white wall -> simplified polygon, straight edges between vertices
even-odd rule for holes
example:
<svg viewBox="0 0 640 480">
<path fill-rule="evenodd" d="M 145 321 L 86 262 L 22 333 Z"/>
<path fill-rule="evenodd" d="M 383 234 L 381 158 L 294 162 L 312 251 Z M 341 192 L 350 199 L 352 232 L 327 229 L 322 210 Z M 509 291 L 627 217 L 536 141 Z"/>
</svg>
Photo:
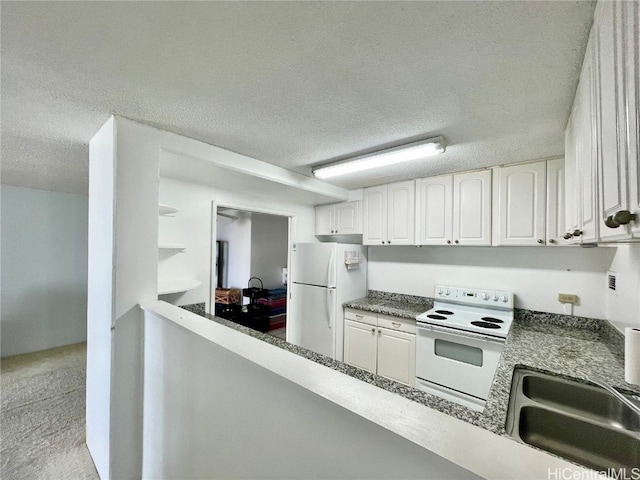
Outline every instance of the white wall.
<svg viewBox="0 0 640 480">
<path fill-rule="evenodd" d="M 3 357 L 86 341 L 87 332 L 87 238 L 88 198 L 85 196 L 1 185 L 1 300 L 2 306 L 1 323 L 1 353 Z"/>
<path fill-rule="evenodd" d="M 616 273 L 617 281 L 615 295 L 605 286 L 605 295 L 607 310 L 607 319 L 613 323 L 620 330 L 630 326 L 640 328 L 640 243 L 634 244 L 622 244 L 617 247 L 616 253 L 610 266 L 610 270 Z"/>
<path fill-rule="evenodd" d="M 94 238 L 95 242 L 90 241 L 89 269 L 88 326 L 90 331 L 88 345 L 87 386 L 87 444 L 102 478 L 140 478 L 142 470 L 142 367 L 143 315 L 138 305 L 142 302 L 156 299 L 158 274 L 158 215 L 160 156 L 162 152 L 169 151 L 216 165 L 223 183 L 226 169 L 249 178 L 251 172 L 278 185 L 286 185 L 285 191 L 304 189 L 321 198 L 334 198 L 338 201 L 348 196 L 345 190 L 241 155 L 121 118 L 117 117 L 108 120 L 90 143 L 90 206 L 89 239 Z M 216 191 L 216 201 L 223 205 L 233 205 L 246 210 L 270 208 L 296 216 L 300 241 L 312 241 L 314 225 L 313 207 L 292 204 L 282 195 L 282 200 L 265 198 L 254 192 L 239 190 L 231 192 Z M 209 235 L 214 239 L 216 234 L 211 228 Z"/>
<path fill-rule="evenodd" d="M 230 210 L 226 212 L 238 218 L 232 219 L 220 216 L 217 217 L 217 239 L 228 242 L 228 248 L 227 263 L 228 273 L 227 282 L 228 288 L 246 288 L 251 274 L 251 235 L 253 220 L 251 212 Z"/>
<path fill-rule="evenodd" d="M 98 473 L 102 479 L 110 478 L 110 429 L 111 421 L 112 351 L 113 299 L 114 295 L 115 227 L 114 210 L 115 184 L 115 120 L 111 117 L 90 141 L 89 195 L 89 223 L 87 329 L 86 441 Z"/>
<path fill-rule="evenodd" d="M 400 436 L 252 362 L 153 313 L 147 313 L 145 325 L 144 425 L 145 433 L 143 478 L 294 478 L 298 479 L 333 478 L 412 478 L 433 479 L 480 478 L 467 470 Z"/>
<path fill-rule="evenodd" d="M 287 266 L 288 258 L 288 217 L 259 214 L 253 214 L 251 232 L 251 275 L 259 278 L 264 282 L 264 287 L 270 289 L 283 287 L 281 269 Z"/>
<path fill-rule="evenodd" d="M 189 291 L 161 296 L 163 300 L 176 305 L 182 305 L 205 302 L 205 310 L 208 311 L 210 282 L 212 201 L 215 197 L 214 192 L 204 186 L 196 185 L 188 185 L 181 182 L 160 177 L 159 202 L 179 209 L 173 216 L 159 216 L 158 239 L 160 244 L 179 244 L 187 246 L 184 251 L 159 249 L 158 258 L 158 281 L 176 279 L 195 279 L 201 282 L 200 286 Z"/>
<path fill-rule="evenodd" d="M 516 298 L 515 307 L 555 313 L 565 313 L 565 307 L 557 301 L 558 293 L 578 294 L 580 300 L 574 308 L 574 315 L 604 319 L 608 318 L 605 297 L 606 272 L 610 267 L 616 253 L 616 248 L 536 247 L 369 247 L 368 284 L 369 289 L 432 297 L 435 284 L 469 287 L 480 287 L 514 292 Z"/>
</svg>

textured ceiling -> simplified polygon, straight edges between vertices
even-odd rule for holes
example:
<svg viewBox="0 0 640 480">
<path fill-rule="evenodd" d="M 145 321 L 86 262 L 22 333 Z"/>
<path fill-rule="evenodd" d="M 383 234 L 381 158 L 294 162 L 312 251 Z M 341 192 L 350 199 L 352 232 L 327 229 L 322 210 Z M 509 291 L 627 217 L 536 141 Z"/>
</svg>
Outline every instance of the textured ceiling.
<svg viewBox="0 0 640 480">
<path fill-rule="evenodd" d="M 312 165 L 433 135 L 443 135 L 450 146 L 443 156 L 341 178 L 331 183 L 349 188 L 563 154 L 563 130 L 573 97 L 595 4 L 588 2 L 38 2 L 1 1 L 2 183 L 78 193 L 87 193 L 88 141 L 112 112 L 308 175 Z"/>
</svg>

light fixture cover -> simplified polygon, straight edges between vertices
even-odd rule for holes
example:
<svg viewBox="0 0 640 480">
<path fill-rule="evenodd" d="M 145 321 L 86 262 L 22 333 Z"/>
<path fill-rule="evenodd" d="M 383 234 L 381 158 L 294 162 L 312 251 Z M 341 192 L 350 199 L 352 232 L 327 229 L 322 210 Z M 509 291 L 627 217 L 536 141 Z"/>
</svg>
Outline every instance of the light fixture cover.
<svg viewBox="0 0 640 480">
<path fill-rule="evenodd" d="M 436 137 L 429 139 L 411 143 L 404 145 L 383 150 L 336 163 L 321 166 L 313 169 L 313 174 L 319 178 L 327 178 L 395 164 L 407 161 L 420 159 L 445 152 L 445 146 L 442 137 Z"/>
</svg>

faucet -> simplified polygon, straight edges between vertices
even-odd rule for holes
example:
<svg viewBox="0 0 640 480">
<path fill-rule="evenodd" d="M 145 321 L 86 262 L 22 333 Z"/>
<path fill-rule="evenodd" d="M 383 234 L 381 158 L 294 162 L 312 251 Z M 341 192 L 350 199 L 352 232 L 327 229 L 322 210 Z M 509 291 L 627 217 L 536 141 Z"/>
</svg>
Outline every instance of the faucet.
<svg viewBox="0 0 640 480">
<path fill-rule="evenodd" d="M 610 385 L 602 381 L 595 379 L 591 378 L 587 378 L 587 380 L 594 384 L 599 386 L 604 389 L 610 393 L 623 403 L 633 410 L 637 415 L 640 415 L 640 407 L 632 402 Z M 639 396 L 633 395 L 632 398 L 640 400 Z"/>
</svg>

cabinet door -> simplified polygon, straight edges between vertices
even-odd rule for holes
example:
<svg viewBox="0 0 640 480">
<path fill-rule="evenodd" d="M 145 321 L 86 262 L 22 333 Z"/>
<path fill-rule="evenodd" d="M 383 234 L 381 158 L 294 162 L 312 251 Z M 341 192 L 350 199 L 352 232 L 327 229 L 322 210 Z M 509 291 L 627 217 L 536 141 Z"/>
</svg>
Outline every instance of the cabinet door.
<svg viewBox="0 0 640 480">
<path fill-rule="evenodd" d="M 561 245 L 565 244 L 563 237 L 566 232 L 565 211 L 565 160 L 561 158 L 547 161 L 546 182 L 546 245 Z"/>
<path fill-rule="evenodd" d="M 624 143 L 626 134 L 624 97 L 625 85 L 623 46 L 622 2 L 598 2 L 594 22 L 595 61 L 594 70 L 595 74 L 596 122 L 596 149 L 599 185 L 599 216 L 600 226 L 599 231 L 601 240 L 631 238 L 630 226 L 620 226 L 616 228 L 607 227 L 604 222 L 607 217 L 615 214 L 621 210 L 628 210 L 627 177 L 627 150 Z"/>
<path fill-rule="evenodd" d="M 417 201 L 416 224 L 417 231 L 416 240 L 416 245 L 446 245 L 452 243 L 453 203 L 453 175 L 446 175 L 438 177 L 426 178 L 417 181 L 416 186 Z"/>
<path fill-rule="evenodd" d="M 454 197 L 453 202 L 453 236 L 455 244 L 464 245 L 491 245 L 491 170 L 486 170 L 453 175 L 453 182 Z"/>
<path fill-rule="evenodd" d="M 378 328 L 378 358 L 377 373 L 382 376 L 408 385 L 413 386 L 415 382 L 415 352 L 416 336 L 412 334 L 391 330 L 384 328 Z"/>
<path fill-rule="evenodd" d="M 360 213 L 360 201 L 352 201 L 341 203 L 335 205 L 335 233 L 343 235 L 360 234 L 362 233 L 362 225 Z"/>
<path fill-rule="evenodd" d="M 361 368 L 372 373 L 376 373 L 377 346 L 376 331 L 376 327 L 345 319 L 344 322 L 345 326 L 344 335 L 344 362 L 348 364 Z"/>
<path fill-rule="evenodd" d="M 415 241 L 415 181 L 411 181 L 401 182 L 388 185 L 388 200 L 387 221 L 388 225 L 387 230 L 387 243 L 393 245 L 414 245 Z"/>
<path fill-rule="evenodd" d="M 594 79 L 593 61 L 594 53 L 593 31 L 588 43 L 577 93 L 579 100 L 574 126 L 577 141 L 576 148 L 577 166 L 580 179 L 580 190 L 579 194 L 580 202 L 580 226 L 581 234 L 579 238 L 581 243 L 590 243 L 598 240 L 598 228 L 599 224 L 597 213 L 597 168 L 595 144 L 595 125 L 596 115 L 593 83 Z"/>
<path fill-rule="evenodd" d="M 497 225 L 493 225 L 497 231 L 498 245 L 544 245 L 545 231 L 545 221 L 546 161 L 527 164 L 495 168 L 493 173 L 497 188 L 495 190 L 498 198 L 494 200 L 494 208 L 497 208 Z"/>
<path fill-rule="evenodd" d="M 386 244 L 387 238 L 387 185 L 367 188 L 363 190 L 363 245 L 382 245 Z"/>
<path fill-rule="evenodd" d="M 629 210 L 637 215 L 636 220 L 630 224 L 633 237 L 640 238 L 640 108 L 640 2 L 622 2 L 624 24 L 624 45 L 626 82 L 625 89 L 626 116 L 625 120 L 627 135 L 627 153 L 629 181 Z"/>
<path fill-rule="evenodd" d="M 330 235 L 334 233 L 334 205 L 325 205 L 321 206 L 316 206 L 316 220 L 315 235 Z"/>
<path fill-rule="evenodd" d="M 579 209 L 580 201 L 579 196 L 580 186 L 579 176 L 577 166 L 577 155 L 576 148 L 577 144 L 576 131 L 574 119 L 577 108 L 578 97 L 576 94 L 572 114 L 569 118 L 565 132 L 565 216 L 566 234 L 579 229 Z M 572 236 L 570 239 L 563 239 L 561 243 L 565 244 L 577 242 Z"/>
</svg>

